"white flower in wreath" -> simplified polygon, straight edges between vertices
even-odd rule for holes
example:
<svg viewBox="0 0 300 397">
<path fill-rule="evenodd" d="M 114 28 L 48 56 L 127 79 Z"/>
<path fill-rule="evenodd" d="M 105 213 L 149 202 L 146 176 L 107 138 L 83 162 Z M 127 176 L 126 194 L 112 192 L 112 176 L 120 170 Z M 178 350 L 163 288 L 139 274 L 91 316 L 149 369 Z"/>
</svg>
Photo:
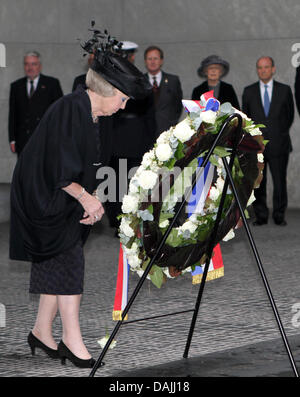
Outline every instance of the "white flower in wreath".
<svg viewBox="0 0 300 397">
<path fill-rule="evenodd" d="M 183 143 L 187 141 L 194 135 L 196 131 L 192 129 L 188 120 L 188 118 L 186 118 L 175 126 L 173 132 L 174 136 L 180 141 Z"/>
<path fill-rule="evenodd" d="M 165 228 L 165 227 L 169 226 L 169 220 L 167 219 L 159 223 L 159 227 L 161 228 Z"/>
<path fill-rule="evenodd" d="M 144 154 L 143 158 L 141 163 L 144 168 L 151 167 L 152 164 L 155 160 L 155 154 L 153 149 L 148 152 Z"/>
<path fill-rule="evenodd" d="M 157 155 L 158 160 L 163 162 L 169 160 L 173 154 L 170 145 L 165 143 L 161 143 L 156 147 L 155 151 L 156 157 Z"/>
<path fill-rule="evenodd" d="M 137 255 L 126 255 L 128 262 L 131 268 L 134 269 L 138 268 L 142 261 L 141 260 Z"/>
<path fill-rule="evenodd" d="M 138 209 L 138 206 L 139 202 L 138 198 L 132 195 L 126 195 L 123 197 L 122 208 L 122 212 L 125 213 L 136 213 Z"/>
<path fill-rule="evenodd" d="M 216 187 L 220 193 L 221 192 L 222 192 L 224 185 L 224 179 L 220 177 L 218 177 L 216 183 Z"/>
<path fill-rule="evenodd" d="M 246 114 L 235 108 L 232 109 L 234 109 L 234 113 L 237 113 L 241 115 L 243 119 L 250 121 L 252 120 L 248 117 L 247 116 Z"/>
<path fill-rule="evenodd" d="M 120 232 L 126 236 L 129 237 L 133 237 L 134 235 L 134 231 L 130 226 L 128 221 L 123 217 L 122 216 L 120 227 Z"/>
<path fill-rule="evenodd" d="M 209 197 L 212 201 L 216 201 L 218 198 L 220 194 L 219 190 L 214 186 L 212 186 L 209 193 Z"/>
<path fill-rule="evenodd" d="M 217 113 L 211 110 L 206 110 L 208 111 L 203 111 L 200 116 L 202 121 L 209 124 L 214 124 L 216 120 L 217 114 Z"/>
<path fill-rule="evenodd" d="M 186 221 L 179 229 L 180 233 L 185 233 L 183 232 L 188 231 L 192 234 L 196 231 L 197 227 L 197 225 L 190 220 Z"/>
<path fill-rule="evenodd" d="M 155 186 L 158 177 L 157 174 L 150 170 L 145 170 L 141 172 L 138 177 L 138 182 L 141 187 L 146 190 L 151 189 Z"/>
<path fill-rule="evenodd" d="M 171 128 L 170 130 L 165 131 L 161 133 L 159 137 L 158 137 L 156 142 L 157 142 L 158 145 L 168 143 L 169 140 L 171 136 L 172 132 Z"/>
<path fill-rule="evenodd" d="M 232 228 L 228 233 L 223 239 L 224 242 L 225 240 L 225 242 L 235 237 L 235 234 Z"/>
<path fill-rule="evenodd" d="M 264 161 L 264 157 L 262 153 L 258 153 L 257 156 L 258 162 L 263 163 Z"/>
<path fill-rule="evenodd" d="M 252 128 L 254 129 L 250 129 L 249 132 L 251 136 L 263 135 L 262 134 L 262 133 L 259 128 Z"/>
</svg>

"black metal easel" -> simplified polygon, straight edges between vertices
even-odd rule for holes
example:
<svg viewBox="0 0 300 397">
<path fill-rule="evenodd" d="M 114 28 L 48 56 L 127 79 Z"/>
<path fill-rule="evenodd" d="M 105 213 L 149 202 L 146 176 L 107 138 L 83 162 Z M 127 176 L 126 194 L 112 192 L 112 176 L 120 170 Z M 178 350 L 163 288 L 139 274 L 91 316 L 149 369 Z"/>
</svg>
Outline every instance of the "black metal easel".
<svg viewBox="0 0 300 397">
<path fill-rule="evenodd" d="M 234 183 L 231 172 L 238 144 L 242 136 L 242 118 L 240 114 L 234 113 L 225 121 L 213 144 L 204 158 L 203 162 L 198 170 L 191 186 L 186 195 L 184 200 L 182 201 L 167 230 L 162 238 L 157 250 L 144 272 L 133 292 L 122 314 L 122 319 L 118 321 L 101 353 L 94 366 L 89 376 L 94 376 L 99 366 L 103 365 L 103 360 L 107 352 L 121 325 L 157 318 L 189 312 L 193 312 L 193 315 L 183 357 L 188 359 L 188 354 L 199 310 L 211 258 L 221 218 L 226 195 L 229 183 L 240 211 L 244 226 L 262 278 L 266 291 L 278 325 L 292 368 L 296 377 L 299 377 L 297 369 L 276 305 L 270 288 L 253 238 L 250 230 L 236 189 Z M 223 133 L 228 125 L 234 118 L 238 118 L 238 124 L 236 138 L 230 158 L 229 165 L 225 157 L 223 160 L 223 164 L 226 171 L 226 177 L 215 223 L 211 236 L 208 249 L 207 256 L 197 298 L 194 309 L 187 310 L 163 315 L 155 316 L 123 322 L 125 317 L 133 303 L 167 239 L 179 215 L 185 206 L 196 184 L 209 160 Z"/>
</svg>

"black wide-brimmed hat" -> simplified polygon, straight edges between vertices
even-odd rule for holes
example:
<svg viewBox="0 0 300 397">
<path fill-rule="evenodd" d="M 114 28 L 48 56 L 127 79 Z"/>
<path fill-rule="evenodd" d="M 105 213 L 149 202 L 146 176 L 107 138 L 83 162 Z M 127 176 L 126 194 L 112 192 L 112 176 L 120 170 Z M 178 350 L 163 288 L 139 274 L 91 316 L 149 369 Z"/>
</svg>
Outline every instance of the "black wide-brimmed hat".
<svg viewBox="0 0 300 397">
<path fill-rule="evenodd" d="M 92 69 L 112 85 L 128 96 L 135 99 L 141 99 L 150 94 L 152 87 L 148 80 L 138 68 L 118 53 L 122 48 L 122 43 L 109 35 L 107 31 L 102 32 L 95 29 L 90 29 L 93 33 L 93 37 L 82 46 L 85 51 L 91 54 L 94 54 L 94 59 L 90 66 Z"/>
<path fill-rule="evenodd" d="M 203 60 L 202 61 L 200 66 L 197 71 L 197 72 L 199 76 L 204 78 L 206 77 L 205 70 L 209 65 L 215 64 L 219 64 L 223 66 L 223 72 L 221 76 L 222 77 L 224 77 L 229 71 L 230 66 L 228 62 L 224 60 L 220 57 L 217 55 L 212 55 L 210 56 L 209 56 Z"/>
</svg>

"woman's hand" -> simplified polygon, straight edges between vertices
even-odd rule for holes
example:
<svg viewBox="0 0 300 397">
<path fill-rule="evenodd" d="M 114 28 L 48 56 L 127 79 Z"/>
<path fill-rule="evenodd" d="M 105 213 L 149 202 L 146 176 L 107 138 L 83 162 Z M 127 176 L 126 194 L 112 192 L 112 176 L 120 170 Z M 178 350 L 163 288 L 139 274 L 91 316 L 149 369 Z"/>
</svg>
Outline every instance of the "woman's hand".
<svg viewBox="0 0 300 397">
<path fill-rule="evenodd" d="M 92 195 L 87 192 L 85 192 L 85 194 L 78 200 L 83 207 L 85 211 L 83 217 L 84 218 L 80 220 L 80 223 L 87 225 L 92 225 L 96 222 L 100 221 L 104 213 L 104 209 L 102 204 L 96 197 Z"/>
<path fill-rule="evenodd" d="M 67 186 L 62 188 L 65 192 L 69 194 L 77 200 L 81 204 L 84 209 L 84 217 L 79 222 L 86 225 L 93 225 L 95 222 L 100 221 L 104 213 L 104 209 L 102 204 L 96 196 L 89 194 L 80 184 L 73 182 Z"/>
</svg>

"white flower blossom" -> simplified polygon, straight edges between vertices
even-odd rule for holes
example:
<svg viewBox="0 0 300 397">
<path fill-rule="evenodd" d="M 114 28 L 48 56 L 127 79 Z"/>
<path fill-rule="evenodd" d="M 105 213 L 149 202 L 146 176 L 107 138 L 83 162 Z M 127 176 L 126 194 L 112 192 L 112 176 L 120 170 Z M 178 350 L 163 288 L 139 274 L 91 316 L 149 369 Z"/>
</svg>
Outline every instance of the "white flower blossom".
<svg viewBox="0 0 300 397">
<path fill-rule="evenodd" d="M 180 227 L 179 228 L 180 233 L 184 233 L 185 231 L 189 231 L 191 234 L 195 232 L 197 228 L 197 225 L 191 221 L 189 220 L 187 221 Z"/>
<path fill-rule="evenodd" d="M 159 161 L 163 161 L 162 162 L 170 159 L 172 155 L 172 150 L 169 144 L 163 143 L 157 146 L 155 150 L 155 153 Z"/>
<path fill-rule="evenodd" d="M 148 152 L 145 153 L 142 160 L 142 163 L 141 163 L 144 168 L 151 167 L 152 164 L 155 160 L 155 154 L 153 149 Z"/>
<path fill-rule="evenodd" d="M 138 198 L 132 195 L 126 195 L 123 197 L 122 206 L 122 212 L 125 213 L 136 213 L 138 209 L 138 206 L 139 202 Z"/>
<path fill-rule="evenodd" d="M 220 177 L 218 177 L 216 183 L 216 187 L 220 193 L 221 192 L 222 192 L 224 185 L 224 179 Z"/>
<path fill-rule="evenodd" d="M 169 221 L 167 218 L 166 220 L 159 223 L 159 227 L 162 228 L 164 228 L 168 226 L 169 225 Z"/>
<path fill-rule="evenodd" d="M 251 136 L 263 135 L 262 134 L 262 133 L 259 128 L 252 128 L 254 129 L 250 129 L 249 132 Z"/>
<path fill-rule="evenodd" d="M 217 114 L 217 113 L 211 110 L 209 110 L 201 112 L 200 116 L 202 121 L 209 124 L 214 124 L 216 120 Z"/>
<path fill-rule="evenodd" d="M 138 182 L 141 187 L 146 190 L 148 189 L 152 189 L 155 185 L 158 177 L 157 174 L 150 170 L 143 170 L 138 177 Z"/>
<path fill-rule="evenodd" d="M 128 221 L 123 217 L 121 221 L 120 228 L 120 232 L 124 234 L 125 236 L 129 237 L 133 237 L 134 235 L 134 231 L 130 226 Z"/>
<path fill-rule="evenodd" d="M 137 255 L 126 255 L 126 257 L 131 268 L 133 269 L 138 268 L 142 261 L 141 260 Z"/>
<path fill-rule="evenodd" d="M 212 186 L 209 193 L 209 197 L 212 201 L 216 201 L 218 198 L 220 194 L 219 190 L 214 186 Z"/>
<path fill-rule="evenodd" d="M 173 131 L 174 136 L 180 141 L 184 143 L 185 142 L 189 140 L 195 133 L 195 130 L 192 129 L 189 123 L 188 118 L 185 119 L 176 125 Z"/>
<path fill-rule="evenodd" d="M 259 162 L 263 163 L 264 161 L 264 157 L 262 153 L 258 153 L 257 156 L 258 162 Z"/>
<path fill-rule="evenodd" d="M 241 115 L 243 119 L 248 120 L 246 121 L 250 121 L 252 120 L 248 117 L 247 116 L 246 114 L 239 110 L 235 108 L 234 109 L 234 113 L 237 113 Z"/>
</svg>

